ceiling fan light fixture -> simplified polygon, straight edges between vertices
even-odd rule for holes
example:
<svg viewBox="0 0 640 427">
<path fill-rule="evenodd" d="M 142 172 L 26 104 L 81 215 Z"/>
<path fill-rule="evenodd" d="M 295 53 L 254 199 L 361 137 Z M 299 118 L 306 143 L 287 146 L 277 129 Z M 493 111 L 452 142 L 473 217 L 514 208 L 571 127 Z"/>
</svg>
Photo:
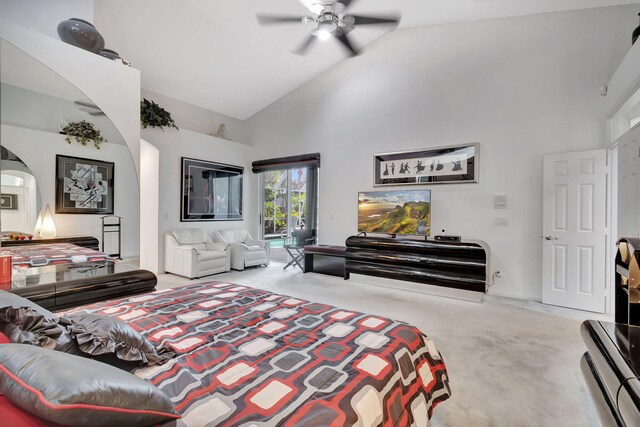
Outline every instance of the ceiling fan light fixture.
<svg viewBox="0 0 640 427">
<path fill-rule="evenodd" d="M 317 20 L 318 26 L 318 32 L 325 32 L 332 33 L 336 31 L 339 27 L 339 20 L 338 16 L 331 12 L 327 12 L 320 15 Z"/>
<path fill-rule="evenodd" d="M 324 41 L 328 40 L 331 36 L 331 32 L 329 32 L 325 30 L 320 30 L 318 33 L 318 39 L 322 41 Z"/>
</svg>

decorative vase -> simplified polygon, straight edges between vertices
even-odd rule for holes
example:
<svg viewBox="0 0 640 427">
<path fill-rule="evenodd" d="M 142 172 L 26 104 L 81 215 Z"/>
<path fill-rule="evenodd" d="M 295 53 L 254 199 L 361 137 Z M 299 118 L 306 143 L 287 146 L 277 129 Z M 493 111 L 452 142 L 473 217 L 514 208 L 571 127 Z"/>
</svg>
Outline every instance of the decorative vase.
<svg viewBox="0 0 640 427">
<path fill-rule="evenodd" d="M 632 34 L 632 45 L 634 44 L 640 35 L 640 25 L 637 27 L 636 27 Z M 640 18 L 640 13 L 638 15 Z"/>
<path fill-rule="evenodd" d="M 61 40 L 67 43 L 94 53 L 100 52 L 104 47 L 105 43 L 104 39 L 92 24 L 84 20 L 76 18 L 71 18 L 62 22 L 57 26 L 57 31 Z"/>
<path fill-rule="evenodd" d="M 114 60 L 121 59 L 119 55 L 116 51 L 109 49 L 103 49 L 98 53 L 101 57 L 102 56 L 111 60 Z"/>
</svg>

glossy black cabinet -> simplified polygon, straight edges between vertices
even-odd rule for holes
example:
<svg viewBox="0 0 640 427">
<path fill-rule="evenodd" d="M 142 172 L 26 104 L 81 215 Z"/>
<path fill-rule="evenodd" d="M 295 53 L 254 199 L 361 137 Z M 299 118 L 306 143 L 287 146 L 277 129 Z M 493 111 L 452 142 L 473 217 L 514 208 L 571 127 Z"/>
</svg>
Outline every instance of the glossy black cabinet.
<svg viewBox="0 0 640 427">
<path fill-rule="evenodd" d="M 100 261 L 87 263 L 53 265 L 28 269 L 26 280 L 23 284 L 12 282 L 12 288 L 8 291 L 29 299 L 50 310 L 60 310 L 101 301 L 155 291 L 157 277 L 152 272 L 136 268 L 123 263 L 115 263 L 111 261 Z"/>
<path fill-rule="evenodd" d="M 587 320 L 581 325 L 581 334 L 588 350 L 582 357 L 580 365 L 590 393 L 603 425 L 608 426 L 640 426 L 640 380 L 638 376 L 640 369 L 640 327 L 601 321 Z"/>
<path fill-rule="evenodd" d="M 365 275 L 479 292 L 486 292 L 488 275 L 488 264 L 489 256 L 487 246 L 482 242 L 446 242 L 425 240 L 352 236 L 346 240 L 345 270 L 347 274 L 361 274 Z"/>
<path fill-rule="evenodd" d="M 618 250 L 616 255 L 615 264 L 615 321 L 616 323 L 640 326 L 640 239 L 636 238 L 620 238 L 617 243 Z"/>
</svg>

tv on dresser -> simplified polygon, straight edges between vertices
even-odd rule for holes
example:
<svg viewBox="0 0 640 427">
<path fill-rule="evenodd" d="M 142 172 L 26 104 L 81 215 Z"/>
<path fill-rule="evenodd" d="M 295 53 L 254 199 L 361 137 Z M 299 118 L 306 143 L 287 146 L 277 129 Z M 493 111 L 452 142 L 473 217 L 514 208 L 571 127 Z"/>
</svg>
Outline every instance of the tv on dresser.
<svg viewBox="0 0 640 427">
<path fill-rule="evenodd" d="M 398 235 L 407 235 L 430 236 L 431 232 L 431 190 L 409 190 L 407 191 L 382 191 L 360 192 L 358 198 L 358 233 L 372 233 Z"/>
</svg>

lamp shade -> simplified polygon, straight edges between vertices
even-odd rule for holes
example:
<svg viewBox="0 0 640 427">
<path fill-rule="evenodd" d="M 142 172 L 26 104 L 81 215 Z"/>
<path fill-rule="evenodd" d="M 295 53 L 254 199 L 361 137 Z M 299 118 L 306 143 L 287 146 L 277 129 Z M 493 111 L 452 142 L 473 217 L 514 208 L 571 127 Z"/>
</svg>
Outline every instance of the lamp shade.
<svg viewBox="0 0 640 427">
<path fill-rule="evenodd" d="M 47 204 L 42 217 L 42 223 L 40 231 L 40 237 L 45 238 L 52 238 L 56 237 L 57 233 L 53 218 L 50 209 L 49 205 Z"/>
<path fill-rule="evenodd" d="M 42 221 L 44 209 L 43 211 L 42 209 L 38 215 L 36 223 L 34 229 L 33 234 L 35 238 L 41 237 L 40 236 L 42 225 Z"/>
</svg>

